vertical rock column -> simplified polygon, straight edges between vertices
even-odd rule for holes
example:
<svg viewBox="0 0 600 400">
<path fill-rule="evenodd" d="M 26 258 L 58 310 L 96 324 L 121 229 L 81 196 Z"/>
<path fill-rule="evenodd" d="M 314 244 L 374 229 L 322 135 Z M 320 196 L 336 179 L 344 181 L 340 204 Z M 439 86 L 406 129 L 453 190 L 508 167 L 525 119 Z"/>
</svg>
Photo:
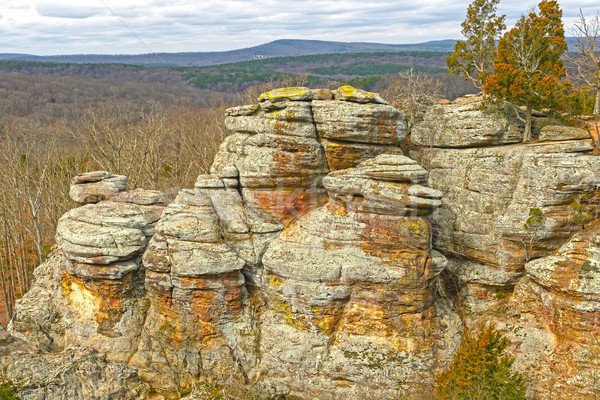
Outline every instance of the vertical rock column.
<svg viewBox="0 0 600 400">
<path fill-rule="evenodd" d="M 263 318 L 261 372 L 265 381 L 286 391 L 322 398 L 360 395 L 361 390 L 376 398 L 404 395 L 410 396 L 427 395 L 432 383 L 431 369 L 435 352 L 433 334 L 436 330 L 433 305 L 435 290 L 433 279 L 443 269 L 444 257 L 431 251 L 431 228 L 427 215 L 441 205 L 441 193 L 425 186 L 428 172 L 407 157 L 395 155 L 381 155 L 354 168 L 330 173 L 323 182 L 331 197 L 328 204 L 292 222 L 272 244 L 263 259 L 269 282 L 266 292 L 269 299 L 268 311 Z M 380 374 L 385 366 L 387 376 Z"/>
<path fill-rule="evenodd" d="M 280 89 L 261 95 L 258 104 L 227 109 L 226 126 L 233 134 L 226 138 L 216 156 L 211 169 L 211 174 L 221 177 L 231 186 L 238 186 L 243 197 L 245 205 L 266 222 L 285 224 L 292 219 L 324 203 L 327 196 L 322 187 L 322 177 L 329 172 L 324 154 L 319 142 L 311 110 L 311 101 L 316 98 L 332 98 L 329 91 L 313 90 L 302 88 Z"/>
<path fill-rule="evenodd" d="M 141 299 L 144 295 L 143 272 L 141 268 L 141 256 L 154 232 L 154 226 L 162 214 L 166 201 L 162 193 L 140 189 L 121 193 L 127 182 L 125 176 L 116 176 L 103 172 L 95 172 L 78 176 L 74 179 L 71 194 L 74 200 L 87 204 L 71 210 L 61 217 L 57 227 L 56 240 L 60 253 L 64 256 L 61 283 L 63 292 L 58 295 L 66 300 L 66 306 L 61 308 L 65 334 L 58 336 L 63 346 L 82 345 L 106 352 L 111 360 L 124 361 L 129 359 L 135 350 L 145 312 Z"/>
<path fill-rule="evenodd" d="M 177 369 L 181 376 L 193 378 L 206 374 L 217 378 L 229 374 L 246 374 L 245 369 L 252 366 L 257 351 L 254 345 L 252 320 L 247 307 L 248 299 L 242 267 L 254 265 L 264 252 L 259 235 L 252 232 L 239 192 L 225 185 L 222 179 L 211 175 L 200 175 L 193 190 L 183 189 L 165 211 L 143 258 L 146 269 L 146 282 L 150 307 L 139 349 L 131 364 L 145 370 L 149 379 L 155 380 L 158 386 L 170 386 L 172 382 L 160 380 L 160 371 L 168 372 L 167 364 Z M 157 351 L 163 345 L 168 351 Z"/>
</svg>

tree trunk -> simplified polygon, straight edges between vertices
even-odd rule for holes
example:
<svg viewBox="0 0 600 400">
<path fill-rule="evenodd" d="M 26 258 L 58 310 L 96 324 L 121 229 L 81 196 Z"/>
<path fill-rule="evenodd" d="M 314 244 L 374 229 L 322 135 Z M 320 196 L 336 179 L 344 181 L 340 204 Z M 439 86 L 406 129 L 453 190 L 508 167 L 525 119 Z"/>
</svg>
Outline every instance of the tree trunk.
<svg viewBox="0 0 600 400">
<path fill-rule="evenodd" d="M 3 297 L 5 304 L 6 308 L 7 318 L 8 320 L 12 319 L 12 304 L 10 303 L 8 291 L 9 289 L 7 285 L 7 282 L 4 271 L 5 268 L 3 264 L 0 259 L 0 277 L 1 289 L 3 293 Z"/>
<path fill-rule="evenodd" d="M 596 89 L 595 104 L 594 109 L 594 113 L 596 116 L 600 116 L 600 84 Z"/>
<path fill-rule="evenodd" d="M 527 108 L 526 124 L 524 133 L 523 142 L 529 142 L 531 141 L 532 131 L 532 107 L 528 103 Z"/>
</svg>

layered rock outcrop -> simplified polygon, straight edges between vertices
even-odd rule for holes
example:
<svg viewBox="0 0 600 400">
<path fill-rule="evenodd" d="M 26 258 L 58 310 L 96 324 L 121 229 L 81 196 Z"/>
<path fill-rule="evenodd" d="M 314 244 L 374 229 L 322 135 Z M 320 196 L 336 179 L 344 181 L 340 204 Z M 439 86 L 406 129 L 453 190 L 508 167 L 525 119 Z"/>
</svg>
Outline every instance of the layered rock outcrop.
<svg viewBox="0 0 600 400">
<path fill-rule="evenodd" d="M 402 154 L 398 146 L 407 133 L 403 116 L 378 96 L 346 86 L 334 91 L 299 88 L 281 89 L 261 95 L 258 104 L 228 109 L 225 124 L 232 133 L 222 144 L 208 175 L 200 175 L 193 189 L 183 189 L 168 206 L 162 193 L 140 190 L 125 192 L 125 178 L 98 171 L 74 178 L 71 197 L 83 205 L 62 216 L 57 229 L 58 249 L 50 261 L 38 269 L 33 292 L 22 300 L 11 328 L 16 335 L 55 351 L 77 344 L 106 353 L 110 361 L 127 362 L 157 389 L 166 391 L 202 379 L 235 379 L 258 384 L 270 393 L 311 397 L 321 388 L 321 396 L 334 398 L 343 393 L 357 396 L 366 380 L 382 396 L 431 392 L 431 373 L 439 329 L 434 311 L 435 278 L 445 263 L 442 255 L 431 252 L 429 214 L 440 205 L 440 193 L 427 187 L 427 172 Z M 395 363 L 393 376 L 377 380 L 377 364 L 389 359 Z M 295 380 L 279 374 L 293 357 L 302 365 Z M 407 385 L 385 388 L 397 379 L 405 380 Z M 355 384 L 331 386 L 341 378 Z M 307 339 L 299 348 L 288 345 Z M 33 304 L 44 298 L 45 308 Z M 315 249 L 303 254 L 306 245 Z M 418 373 L 405 366 L 416 365 Z M 316 378 L 320 384 L 310 388 Z"/>
<path fill-rule="evenodd" d="M 70 210 L 59 220 L 56 237 L 58 247 L 48 264 L 37 269 L 35 283 L 29 294 L 19 301 L 18 309 L 12 323 L 12 328 L 18 336 L 57 351 L 69 346 L 79 345 L 105 352 L 112 361 L 127 362 L 137 347 L 147 307 L 141 300 L 144 296 L 144 273 L 141 263 L 141 257 L 154 233 L 154 227 L 159 219 L 166 204 L 166 197 L 160 192 L 139 189 L 127 192 L 107 191 L 100 197 L 98 186 L 81 185 L 81 179 L 77 176 L 72 185 L 77 187 L 77 198 L 88 198 L 88 204 Z M 84 180 L 88 176 L 112 176 L 106 173 L 83 174 Z M 83 188 L 90 188 L 89 194 Z M 89 203 L 101 199 L 106 200 Z"/>
<path fill-rule="evenodd" d="M 336 90 L 296 88 L 280 89 L 261 95 L 257 104 L 227 109 L 226 125 L 231 132 L 219 149 L 209 174 L 199 176 L 193 189 L 183 189 L 171 203 L 159 191 L 125 190 L 124 178 L 100 171 L 74 178 L 71 194 L 82 205 L 64 214 L 57 229 L 57 245 L 48 261 L 36 269 L 34 287 L 19 303 L 8 333 L 0 330 L 0 343 L 15 351 L 0 352 L 0 378 L 16 380 L 24 398 L 104 398 L 131 399 L 147 397 L 149 387 L 164 394 L 205 381 L 249 386 L 263 394 L 305 399 L 432 399 L 435 376 L 450 362 L 459 345 L 463 331 L 484 323 L 495 323 L 509 338 L 515 365 L 526 377 L 530 398 L 588 398 L 598 392 L 595 377 L 600 373 L 598 336 L 600 289 L 600 223 L 584 224 L 600 216 L 600 158 L 583 131 L 538 122 L 534 143 L 522 143 L 522 126 L 510 113 L 481 111 L 477 98 L 432 108 L 413 129 L 411 159 L 399 150 L 407 131 L 402 115 L 377 95 L 345 86 Z M 37 367 L 64 371 L 52 378 Z M 444 294 L 459 290 L 453 304 Z M 30 374 L 19 370 L 19 365 L 33 365 Z"/>
<path fill-rule="evenodd" d="M 27 400 L 44 400 L 48 399 L 65 400 L 109 399 L 122 400 L 137 400 L 147 399 L 151 392 L 150 386 L 140 380 L 136 371 L 129 368 L 122 364 L 111 363 L 106 360 L 106 356 L 88 348 L 72 347 L 62 353 L 40 352 L 39 348 L 12 336 L 0 324 L 0 365 L 3 380 L 9 378 L 19 390 L 19 398 Z M 2 394 L 8 397 L 10 395 L 3 390 Z"/>
<path fill-rule="evenodd" d="M 427 216 L 440 205 L 441 193 L 426 187 L 427 172 L 406 156 L 381 155 L 350 169 L 333 172 L 323 180 L 330 197 L 328 204 L 293 221 L 270 246 L 263 259 L 268 280 L 266 310 L 262 317 L 260 374 L 265 381 L 287 387 L 292 393 L 324 398 L 338 398 L 345 395 L 364 398 L 389 398 L 402 395 L 412 398 L 426 398 L 432 395 L 432 374 L 437 346 L 436 335 L 439 331 L 433 306 L 435 295 L 434 279 L 444 267 L 445 257 L 431 251 L 431 230 Z M 386 375 L 381 373 L 381 365 L 386 365 Z M 403 382 L 402 388 L 397 388 L 398 382 Z"/>
<path fill-rule="evenodd" d="M 484 319 L 492 322 L 503 328 L 511 340 L 516 358 L 515 366 L 523 371 L 529 382 L 531 398 L 567 398 L 579 400 L 595 398 L 600 390 L 599 374 L 600 369 L 600 222 L 596 221 L 577 234 L 550 256 L 540 258 L 527 263 L 525 276 L 516 286 L 513 294 L 506 303 L 488 313 Z"/>
<path fill-rule="evenodd" d="M 499 142 L 491 135 L 483 148 L 482 135 L 478 127 L 481 120 L 491 121 L 488 125 L 504 126 L 506 118 L 479 109 L 478 102 L 467 104 L 469 117 L 465 117 L 464 105 L 440 106 L 428 114 L 424 122 L 415 126 L 419 143 L 426 143 L 431 138 L 432 147 L 421 147 L 410 153 L 430 172 L 430 185 L 443 193 L 443 207 L 432 218 L 434 225 L 434 247 L 449 256 L 449 267 L 464 284 L 464 294 L 470 301 L 473 311 L 486 309 L 486 298 L 493 303 L 499 291 L 509 291 L 523 275 L 525 262 L 534 258 L 549 254 L 581 227 L 574 217 L 573 202 L 578 202 L 588 212 L 587 221 L 600 217 L 600 158 L 593 154 L 594 148 L 590 140 L 557 140 L 556 135 L 551 141 L 511 144 Z M 471 147 L 457 149 L 454 142 L 446 143 L 434 127 L 436 118 L 453 121 L 470 121 L 445 127 L 447 135 L 460 137 L 461 145 Z M 526 226 L 530 213 L 539 210 L 542 217 L 539 226 Z M 544 132 L 553 131 L 543 127 Z"/>
<path fill-rule="evenodd" d="M 471 103 L 469 108 L 474 117 L 470 123 L 461 122 L 466 112 L 463 105 L 441 106 L 427 115 L 425 122 L 415 128 L 415 142 L 422 146 L 410 153 L 430 172 L 430 185 L 443 193 L 443 206 L 432 217 L 434 228 L 434 247 L 448 256 L 448 267 L 460 289 L 465 322 L 471 327 L 490 323 L 496 325 L 511 340 L 509 350 L 516 359 L 515 368 L 522 372 L 528 385 L 528 398 L 552 399 L 559 398 L 585 399 L 594 397 L 600 390 L 596 378 L 600 372 L 597 322 L 599 293 L 597 269 L 599 223 L 594 222 L 582 230 L 582 226 L 598 218 L 600 210 L 600 160 L 587 131 L 575 128 L 549 125 L 540 120 L 535 142 L 510 144 L 506 134 L 485 136 L 475 127 L 482 120 L 494 121 L 504 127 L 505 117 L 482 110 Z M 450 139 L 435 130 L 435 119 L 455 121 L 455 125 L 444 123 L 442 131 L 456 139 Z"/>
</svg>

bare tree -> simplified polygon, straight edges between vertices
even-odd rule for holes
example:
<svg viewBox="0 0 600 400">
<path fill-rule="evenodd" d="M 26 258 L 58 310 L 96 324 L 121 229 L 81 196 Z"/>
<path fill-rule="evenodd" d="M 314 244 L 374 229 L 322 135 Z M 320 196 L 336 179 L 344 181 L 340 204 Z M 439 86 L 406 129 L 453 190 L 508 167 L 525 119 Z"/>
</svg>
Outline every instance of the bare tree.
<svg viewBox="0 0 600 400">
<path fill-rule="evenodd" d="M 53 154 L 56 147 L 56 136 L 49 132 L 45 138 L 46 143 L 41 146 L 35 142 L 41 139 L 30 130 L 26 129 L 14 130 L 13 134 L 4 136 L 2 155 L 5 173 L 4 178 L 13 195 L 21 199 L 31 220 L 31 224 L 22 224 L 21 227 L 26 230 L 28 234 L 35 243 L 40 264 L 45 260 L 44 239 L 42 224 L 42 209 L 48 187 L 47 179 L 53 158 Z"/>
<path fill-rule="evenodd" d="M 426 108 L 434 104 L 435 100 L 441 96 L 442 82 L 428 74 L 415 73 L 412 68 L 409 71 L 398 74 L 390 81 L 386 89 L 382 94 L 391 104 L 402 112 L 407 120 L 408 128 L 408 133 L 414 125 L 421 120 Z"/>
<path fill-rule="evenodd" d="M 585 18 L 580 8 L 579 17 L 579 22 L 575 23 L 571 30 L 572 34 L 575 38 L 575 47 L 578 53 L 576 57 L 570 56 L 569 61 L 575 66 L 576 74 L 576 78 L 591 89 L 595 97 L 594 112 L 597 118 L 600 114 L 600 17 L 597 13 L 594 17 Z"/>
</svg>

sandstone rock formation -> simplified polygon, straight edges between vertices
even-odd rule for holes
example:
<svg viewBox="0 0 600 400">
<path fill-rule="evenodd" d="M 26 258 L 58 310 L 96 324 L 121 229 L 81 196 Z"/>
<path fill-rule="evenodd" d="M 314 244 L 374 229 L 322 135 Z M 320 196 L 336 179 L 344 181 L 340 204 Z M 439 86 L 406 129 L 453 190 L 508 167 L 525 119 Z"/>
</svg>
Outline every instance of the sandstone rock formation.
<svg viewBox="0 0 600 400">
<path fill-rule="evenodd" d="M 52 290 L 52 286 L 60 286 L 60 277 L 44 275 L 52 270 L 58 271 L 56 263 L 59 257 L 55 255 L 36 270 L 36 284 L 31 292 L 20 301 L 18 309 L 19 313 L 12 322 L 11 329 L 30 341 L 33 335 L 22 335 L 36 330 L 43 336 L 43 340 L 34 340 L 35 345 L 10 335 L 0 324 L 0 375 L 3 380 L 11 381 L 18 387 L 20 398 L 24 400 L 44 400 L 48 399 L 65 400 L 88 400 L 103 399 L 128 400 L 147 399 L 150 392 L 150 386 L 140 380 L 136 371 L 121 363 L 108 362 L 106 354 L 99 353 L 89 347 L 79 347 L 74 343 L 62 352 L 44 351 L 52 347 L 55 337 L 58 341 L 69 327 L 67 319 L 63 320 L 56 313 L 62 311 L 73 312 L 80 304 L 69 304 L 63 303 L 62 308 L 53 302 L 60 296 L 60 290 Z M 27 317 L 37 317 L 29 320 L 30 325 L 25 325 L 21 318 L 25 313 Z M 85 296 L 85 291 L 79 295 Z"/>
<path fill-rule="evenodd" d="M 454 142 L 447 143 L 439 138 L 439 131 L 432 126 L 433 120 L 426 121 L 414 127 L 420 136 L 419 143 L 432 142 L 434 147 L 421 147 L 410 153 L 430 172 L 430 185 L 443 193 L 443 207 L 432 217 L 434 225 L 434 247 L 449 256 L 449 267 L 464 284 L 463 291 L 473 310 L 486 308 L 487 299 L 494 303 L 498 291 L 509 291 L 523 275 L 525 262 L 534 258 L 549 254 L 568 239 L 580 226 L 573 217 L 572 203 L 577 200 L 589 212 L 588 221 L 600 217 L 600 158 L 592 154 L 594 149 L 590 140 L 572 140 L 511 144 L 492 140 L 480 148 L 482 135 L 478 129 L 460 128 L 461 143 L 475 147 L 457 149 Z M 471 112 L 475 117 L 462 125 L 477 127 L 482 119 L 502 125 L 506 121 L 505 117 L 479 110 L 479 106 Z M 435 111 L 440 118 L 452 120 L 463 105 L 438 106 Z M 542 225 L 533 229 L 524 227 L 533 209 L 539 209 L 544 217 Z M 561 129 L 545 127 L 542 132 L 561 131 Z"/>
<path fill-rule="evenodd" d="M 298 88 L 278 89 L 261 95 L 257 104 L 227 109 L 226 125 L 230 132 L 216 155 L 209 174 L 199 176 L 193 189 L 183 189 L 170 204 L 160 192 L 141 190 L 124 191 L 126 180 L 102 171 L 75 177 L 71 196 L 83 205 L 64 214 L 57 227 L 57 245 L 46 263 L 36 269 L 34 286 L 19 302 L 8 332 L 0 332 L 0 379 L 16 380 L 25 399 L 102 398 L 130 399 L 145 398 L 150 387 L 164 394 L 201 382 L 246 385 L 263 394 L 303 399 L 432 399 L 435 375 L 448 365 L 460 343 L 463 330 L 493 322 L 509 337 L 516 367 L 526 376 L 529 398 L 589 398 L 599 392 L 595 377 L 600 375 L 598 334 L 600 290 L 600 222 L 581 227 L 600 216 L 600 161 L 589 139 L 580 130 L 539 124 L 535 142 L 522 144 L 522 126 L 510 112 L 482 110 L 477 98 L 433 107 L 413 129 L 411 159 L 399 149 L 406 136 L 406 124 L 401 114 L 377 95 L 345 86 L 335 90 Z M 445 294 L 458 291 L 453 304 Z"/>
<path fill-rule="evenodd" d="M 600 308 L 600 220 L 595 222 L 576 234 L 552 255 L 531 261 L 526 266 L 526 275 L 517 285 L 511 298 L 504 304 L 486 315 L 485 319 L 503 327 L 513 344 L 513 352 L 516 357 L 515 366 L 525 372 L 530 385 L 530 397 L 535 398 L 568 398 L 576 400 L 592 399 L 600 393 Z"/>
<path fill-rule="evenodd" d="M 135 190 L 112 195 L 110 199 L 93 204 L 87 204 L 69 211 L 59 220 L 56 237 L 58 249 L 48 262 L 37 269 L 35 283 L 27 296 L 20 300 L 11 326 L 17 336 L 56 351 L 77 344 L 105 352 L 110 360 L 127 362 L 136 347 L 147 307 L 140 301 L 144 294 L 144 272 L 141 266 L 141 257 L 154 231 L 154 226 L 161 216 L 167 199 L 159 191 Z M 81 195 L 86 198 L 91 198 L 79 187 Z M 92 193 L 97 193 L 97 187 L 91 187 Z"/>
<path fill-rule="evenodd" d="M 476 129 L 461 129 L 459 147 L 454 140 L 446 141 L 434 127 L 432 110 L 430 120 L 416 127 L 418 144 L 423 145 L 410 153 L 430 172 L 430 185 L 443 193 L 443 206 L 432 217 L 434 228 L 434 247 L 448 256 L 448 266 L 460 288 L 465 321 L 471 327 L 487 323 L 495 324 L 510 338 L 512 354 L 516 357 L 515 367 L 523 373 L 528 384 L 528 397 L 545 399 L 564 398 L 582 399 L 591 398 L 599 392 L 596 377 L 599 372 L 596 321 L 599 290 L 595 267 L 597 252 L 598 223 L 580 232 L 582 224 L 600 217 L 600 160 L 587 132 L 580 129 L 550 125 L 542 127 L 536 142 L 512 144 L 490 137 L 483 148 L 482 134 Z M 462 125 L 476 127 L 476 122 L 487 119 L 502 125 L 506 121 L 504 116 L 479 110 L 472 122 Z M 438 106 L 435 116 L 445 121 L 455 115 L 460 105 Z M 538 221 L 529 219 L 537 214 Z"/>
<path fill-rule="evenodd" d="M 158 389 L 169 390 L 198 379 L 238 378 L 245 382 L 260 384 L 273 394 L 294 391 L 304 397 L 316 370 L 298 371 L 305 377 L 296 384 L 267 374 L 282 350 L 304 363 L 311 363 L 312 351 L 271 348 L 282 343 L 277 330 L 299 328 L 292 320 L 286 329 L 277 313 L 271 315 L 272 279 L 282 279 L 280 265 L 265 269 L 263 256 L 275 239 L 304 218 L 334 236 L 324 238 L 321 262 L 328 264 L 327 256 L 337 260 L 337 270 L 344 270 L 342 281 L 335 283 L 344 294 L 343 301 L 349 308 L 364 308 L 360 315 L 379 321 L 377 331 L 357 334 L 353 351 L 393 337 L 394 345 L 383 345 L 369 357 L 389 357 L 389 352 L 404 348 L 407 360 L 397 362 L 397 376 L 412 375 L 403 362 L 423 363 L 421 370 L 432 368 L 434 278 L 443 266 L 442 255 L 432 256 L 427 215 L 440 205 L 440 194 L 426 187 L 428 174 L 417 164 L 403 155 L 398 146 L 407 133 L 403 116 L 378 96 L 346 86 L 334 91 L 301 88 L 281 89 L 260 95 L 258 104 L 228 109 L 225 123 L 232 133 L 222 144 L 208 175 L 200 175 L 193 189 L 185 189 L 167 206 L 161 193 L 139 190 L 122 193 L 127 179 L 100 171 L 74 178 L 71 197 L 84 205 L 62 216 L 57 229 L 57 250 L 51 260 L 36 271 L 36 282 L 29 296 L 21 300 L 11 328 L 15 335 L 55 352 L 76 344 L 105 353 L 110 361 L 127 362 Z M 344 321 L 338 340 L 354 334 L 356 311 L 342 309 L 336 298 L 319 300 L 325 310 L 331 307 L 339 311 L 330 321 Z M 357 230 L 343 250 L 329 249 L 332 239 L 345 233 L 321 220 L 326 214 Z M 401 391 L 414 395 L 430 388 L 416 374 Z M 371 376 L 377 371 L 363 359 L 347 374 Z M 391 290 L 384 314 L 377 310 L 379 291 L 388 286 Z M 337 326 L 324 327 L 329 347 Z M 302 287 L 303 275 L 321 272 L 296 270 L 298 283 Z M 352 255 L 352 265 L 346 267 L 339 251 Z M 414 340 L 429 350 L 413 355 Z M 327 388 L 334 375 L 322 377 L 321 387 Z M 333 279 L 327 274 L 311 278 L 324 282 Z M 337 387 L 322 394 L 336 397 Z M 316 293 L 308 291 L 306 301 L 310 303 Z M 401 389 L 385 389 L 382 393 L 395 394 Z M 300 338 L 306 333 L 302 326 L 295 335 Z M 344 210 L 345 216 L 336 216 L 334 210 Z M 390 378 L 373 386 L 389 385 Z M 333 172 L 361 164 L 355 169 Z M 331 365 L 344 361 L 329 359 Z M 338 343 L 335 352 L 344 353 Z M 377 262 L 377 270 L 367 270 Z M 358 383 L 348 390 L 358 391 Z"/>
<path fill-rule="evenodd" d="M 434 279 L 444 267 L 445 257 L 431 251 L 431 230 L 427 215 L 440 205 L 441 193 L 419 184 L 426 184 L 427 174 L 417 163 L 404 156 L 381 155 L 350 169 L 333 172 L 323 180 L 330 197 L 329 203 L 293 221 L 270 246 L 263 259 L 268 280 L 266 310 L 262 317 L 260 374 L 264 380 L 274 385 L 287 387 L 292 394 L 325 398 L 338 398 L 344 395 L 359 398 L 390 398 L 401 395 L 411 398 L 431 398 L 433 364 L 436 350 L 435 336 L 439 329 L 436 324 L 434 307 L 435 289 Z M 381 365 L 386 365 L 386 375 L 381 373 Z M 397 387 L 398 382 L 404 382 L 402 388 Z"/>
</svg>

